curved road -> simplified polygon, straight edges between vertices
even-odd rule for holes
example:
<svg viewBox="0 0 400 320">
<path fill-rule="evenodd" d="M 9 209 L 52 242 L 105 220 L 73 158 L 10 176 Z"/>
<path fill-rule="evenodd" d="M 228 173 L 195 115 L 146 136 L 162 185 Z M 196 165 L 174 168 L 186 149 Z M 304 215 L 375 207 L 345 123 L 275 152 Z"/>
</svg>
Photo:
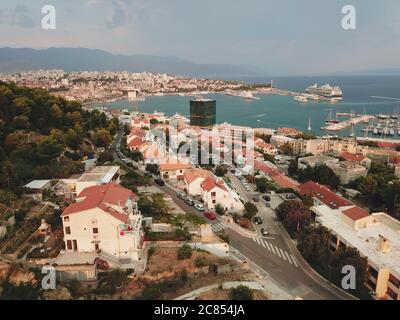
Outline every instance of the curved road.
<svg viewBox="0 0 400 320">
<path fill-rule="evenodd" d="M 257 204 L 259 210 L 259 214 L 267 224 L 270 235 L 267 237 L 249 238 L 226 226 L 225 231 L 230 235 L 230 245 L 242 255 L 269 274 L 272 279 L 285 291 L 293 296 L 296 296 L 306 300 L 346 300 L 355 298 L 340 290 L 322 278 L 314 272 L 308 264 L 304 262 L 296 248 L 282 229 L 274 219 L 274 214 L 272 209 L 266 207 L 262 201 Z M 176 191 L 167 185 L 163 186 L 159 186 L 153 183 L 154 185 L 172 197 L 174 201 L 182 210 L 201 216 L 201 214 L 193 208 L 177 197 Z M 240 182 L 235 181 L 235 177 L 230 176 L 235 189 L 243 198 L 247 199 L 251 197 L 251 194 L 247 194 L 245 190 L 241 189 Z M 115 159 L 128 170 L 144 175 L 143 171 L 131 169 L 124 164 L 119 157 L 117 152 L 115 152 Z M 120 132 L 111 147 L 114 150 L 120 143 L 124 133 Z M 215 221 L 207 221 L 214 227 L 221 228 L 221 221 L 217 220 Z"/>
</svg>

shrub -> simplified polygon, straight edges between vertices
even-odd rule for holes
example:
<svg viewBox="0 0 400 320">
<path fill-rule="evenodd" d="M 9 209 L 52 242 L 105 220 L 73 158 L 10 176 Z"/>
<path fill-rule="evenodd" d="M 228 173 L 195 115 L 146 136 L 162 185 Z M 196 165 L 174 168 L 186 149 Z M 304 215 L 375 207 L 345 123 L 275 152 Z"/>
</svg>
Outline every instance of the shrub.
<svg viewBox="0 0 400 320">
<path fill-rule="evenodd" d="M 235 288 L 232 288 L 229 292 L 229 299 L 232 300 L 253 300 L 253 294 L 250 288 L 241 285 Z"/>
<path fill-rule="evenodd" d="M 223 207 L 219 204 L 218 203 L 215 207 L 215 212 L 219 215 L 224 215 L 225 213 L 225 211 Z"/>
<path fill-rule="evenodd" d="M 177 258 L 178 260 L 182 260 L 191 258 L 193 251 L 191 247 L 187 244 L 185 244 L 178 248 L 177 253 Z"/>
<path fill-rule="evenodd" d="M 204 267 L 208 265 L 208 260 L 204 257 L 197 257 L 195 261 L 195 266 L 198 268 Z"/>
</svg>

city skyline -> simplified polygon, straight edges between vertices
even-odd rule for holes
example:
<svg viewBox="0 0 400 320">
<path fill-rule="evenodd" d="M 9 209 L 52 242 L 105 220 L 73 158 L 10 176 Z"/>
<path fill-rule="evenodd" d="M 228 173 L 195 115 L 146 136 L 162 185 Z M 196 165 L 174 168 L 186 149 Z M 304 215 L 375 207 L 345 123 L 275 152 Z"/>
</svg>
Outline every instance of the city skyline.
<svg viewBox="0 0 400 320">
<path fill-rule="evenodd" d="M 400 48 L 394 39 L 398 38 L 396 10 L 400 5 L 392 0 L 379 5 L 372 1 L 353 1 L 352 5 L 356 8 L 356 30 L 347 31 L 342 28 L 342 7 L 348 4 L 345 0 L 332 3 L 318 3 L 312 0 L 307 0 L 300 3 L 289 1 L 251 1 L 244 4 L 241 0 L 233 3 L 224 0 L 216 3 L 207 0 L 200 3 L 190 3 L 179 0 L 168 1 L 116 0 L 110 1 L 96 0 L 63 2 L 58 0 L 53 2 L 57 15 L 57 29 L 44 31 L 41 27 L 43 1 L 24 3 L 13 0 L 0 4 L 0 47 L 26 47 L 37 48 L 60 47 L 83 47 L 101 49 L 112 53 L 129 55 L 140 54 L 159 56 L 173 56 L 198 63 L 208 63 L 258 66 L 267 74 L 306 74 L 343 73 L 354 71 L 400 68 L 397 58 Z"/>
</svg>

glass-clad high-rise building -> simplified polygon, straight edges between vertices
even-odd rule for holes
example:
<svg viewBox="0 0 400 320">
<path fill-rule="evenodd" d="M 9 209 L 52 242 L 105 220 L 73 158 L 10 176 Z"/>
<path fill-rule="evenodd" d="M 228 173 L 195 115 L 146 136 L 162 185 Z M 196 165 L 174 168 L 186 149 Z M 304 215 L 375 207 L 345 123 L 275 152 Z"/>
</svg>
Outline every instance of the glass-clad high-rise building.
<svg viewBox="0 0 400 320">
<path fill-rule="evenodd" d="M 206 99 L 196 99 L 190 101 L 190 124 L 194 126 L 207 127 L 213 127 L 216 123 L 216 100 Z"/>
</svg>

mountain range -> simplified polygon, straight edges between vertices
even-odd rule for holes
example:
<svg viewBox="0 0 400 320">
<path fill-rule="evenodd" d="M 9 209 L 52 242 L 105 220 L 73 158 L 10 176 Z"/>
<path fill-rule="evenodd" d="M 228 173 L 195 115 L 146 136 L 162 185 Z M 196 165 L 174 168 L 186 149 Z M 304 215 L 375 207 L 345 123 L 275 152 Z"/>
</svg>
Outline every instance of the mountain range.
<svg viewBox="0 0 400 320">
<path fill-rule="evenodd" d="M 216 77 L 238 75 L 260 75 L 261 72 L 259 68 L 251 66 L 241 66 L 226 64 L 200 64 L 188 61 L 175 57 L 166 56 L 132 55 L 119 55 L 96 49 L 78 48 L 57 48 L 39 49 L 41 50 L 26 48 L 0 48 L 0 72 L 18 72 L 30 70 L 47 69 L 62 69 L 68 72 L 77 71 L 119 71 L 165 73 L 186 76 Z"/>
</svg>

